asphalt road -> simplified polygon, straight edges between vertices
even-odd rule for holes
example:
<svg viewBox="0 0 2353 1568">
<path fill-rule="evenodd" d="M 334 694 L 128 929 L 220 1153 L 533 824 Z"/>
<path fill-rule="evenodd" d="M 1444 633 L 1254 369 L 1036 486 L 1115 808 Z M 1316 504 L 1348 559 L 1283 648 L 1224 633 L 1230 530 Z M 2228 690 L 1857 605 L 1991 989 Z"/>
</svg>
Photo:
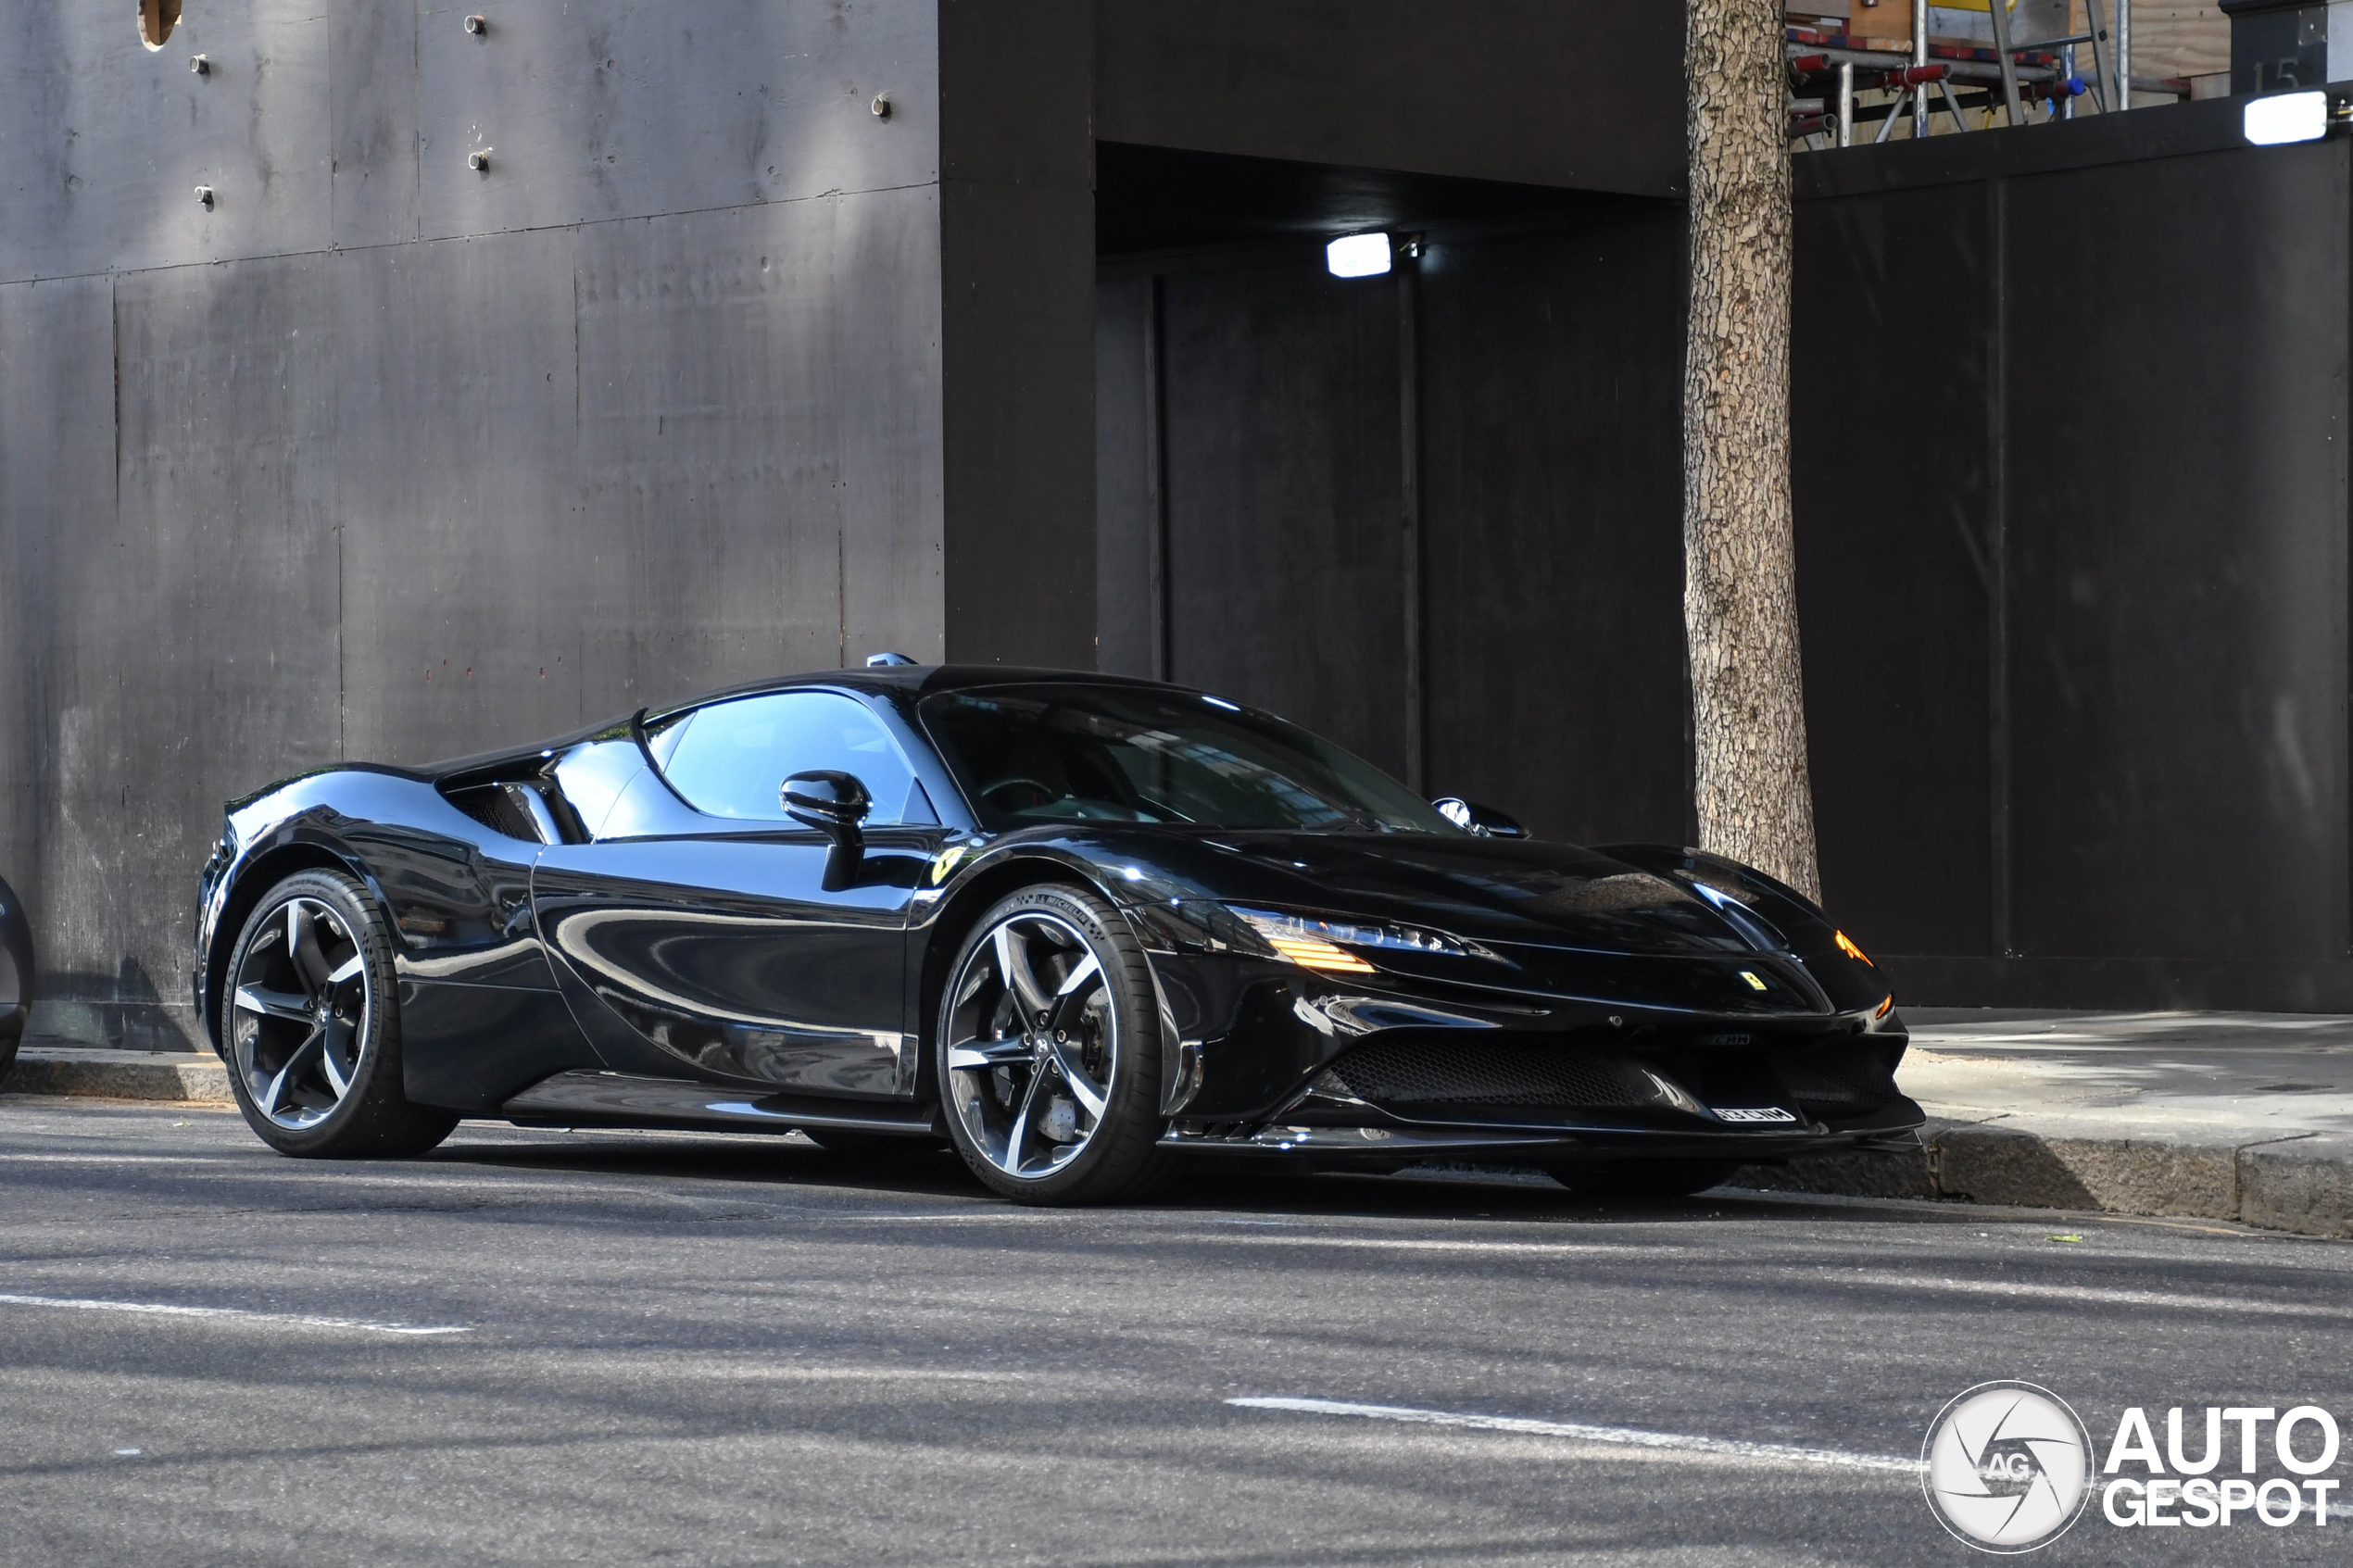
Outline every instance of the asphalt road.
<svg viewBox="0 0 2353 1568">
<path fill-rule="evenodd" d="M 16 1099 L 0 1113 L 0 1562 L 31 1565 L 915 1562 L 1156 1564 L 1982 1562 L 1931 1520 L 1915 1471 L 1927 1422 L 1951 1396 L 1987 1378 L 2030 1379 L 2071 1401 L 2103 1453 L 2123 1408 L 2206 1405 L 2353 1405 L 2353 1245 L 2116 1217 L 1720 1194 L 1674 1203 L 1600 1204 L 1537 1184 L 1469 1178 L 1201 1177 L 1144 1210 L 1038 1213 L 990 1201 L 946 1155 L 853 1160 L 788 1140 L 466 1128 L 432 1158 L 404 1164 L 327 1165 L 271 1156 L 231 1112 Z M 2341 1562 L 2353 1546 L 2353 1513 L 2277 1527 L 2120 1529 L 2093 1508 L 2036 1562 Z"/>
</svg>

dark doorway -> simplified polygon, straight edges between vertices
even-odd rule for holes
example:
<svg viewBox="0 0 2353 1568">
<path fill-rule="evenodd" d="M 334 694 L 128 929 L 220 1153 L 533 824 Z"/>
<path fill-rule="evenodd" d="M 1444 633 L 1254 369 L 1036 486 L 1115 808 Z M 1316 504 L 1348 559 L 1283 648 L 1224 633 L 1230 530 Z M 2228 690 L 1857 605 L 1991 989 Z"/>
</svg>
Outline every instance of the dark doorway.
<svg viewBox="0 0 2353 1568">
<path fill-rule="evenodd" d="M 1102 668 L 1196 684 L 1295 717 L 1428 793 L 1458 792 L 1504 807 L 1546 835 L 1589 841 L 1682 838 L 1688 801 L 1680 558 L 1680 218 L 1671 203 L 1106 145 L 1099 159 L 1099 646 Z M 1324 240 L 1378 224 L 1398 237 L 1390 274 L 1342 280 L 1325 270 Z"/>
</svg>

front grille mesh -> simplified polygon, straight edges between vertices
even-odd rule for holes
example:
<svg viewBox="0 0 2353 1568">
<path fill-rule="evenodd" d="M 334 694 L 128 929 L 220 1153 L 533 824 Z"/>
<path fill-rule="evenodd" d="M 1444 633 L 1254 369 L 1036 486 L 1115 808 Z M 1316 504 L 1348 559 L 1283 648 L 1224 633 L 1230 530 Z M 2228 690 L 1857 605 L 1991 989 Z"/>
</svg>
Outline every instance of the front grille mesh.
<svg viewBox="0 0 2353 1568">
<path fill-rule="evenodd" d="M 1851 1115 L 1874 1110 L 1897 1093 L 1892 1075 L 1877 1061 L 1852 1055 L 1838 1060 L 1824 1053 L 1808 1053 L 1781 1060 L 1777 1065 L 1783 1085 L 1801 1108 L 1819 1117 Z"/>
<path fill-rule="evenodd" d="M 1628 1108 L 1656 1103 L 1658 1093 L 1646 1077 L 1623 1063 L 1592 1058 L 1557 1044 L 1451 1040 L 1438 1043 L 1395 1040 L 1369 1042 L 1350 1049 L 1336 1060 L 1329 1071 L 1354 1096 L 1378 1105 L 1474 1105 L 1599 1108 Z"/>
<path fill-rule="evenodd" d="M 1638 1062 L 1554 1040 L 1455 1038 L 1393 1037 L 1364 1041 L 1340 1055 L 1326 1073 L 1325 1085 L 1401 1113 L 1433 1108 L 1540 1108 L 1562 1110 L 1659 1109 L 1673 1102 Z M 1887 1051 L 1843 1038 L 1771 1052 L 1755 1047 L 1669 1048 L 1650 1062 L 1655 1070 L 1711 1104 L 1791 1104 L 1813 1118 L 1831 1121 L 1874 1112 L 1898 1094 Z"/>
</svg>

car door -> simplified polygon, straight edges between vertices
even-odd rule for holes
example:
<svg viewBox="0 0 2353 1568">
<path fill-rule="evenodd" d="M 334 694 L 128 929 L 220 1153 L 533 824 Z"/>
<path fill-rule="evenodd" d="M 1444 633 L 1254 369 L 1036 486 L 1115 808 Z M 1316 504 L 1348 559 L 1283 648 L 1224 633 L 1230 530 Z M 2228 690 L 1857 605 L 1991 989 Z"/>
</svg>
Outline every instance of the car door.
<svg viewBox="0 0 2353 1568">
<path fill-rule="evenodd" d="M 627 1052 L 638 1069 L 715 1076 L 817 1093 L 904 1097 L 915 1087 L 915 1031 L 906 1014 L 907 922 L 911 898 L 944 833 L 896 737 L 866 704 L 838 692 L 801 690 L 727 699 L 585 746 L 558 763 L 556 777 L 590 841 L 549 847 L 534 870 L 533 905 L 547 947 L 597 1004 L 616 1016 L 645 1048 Z M 848 886 L 825 887 L 829 840 L 786 817 L 779 794 L 785 777 L 819 769 L 855 774 L 875 801 L 864 855 Z"/>
</svg>

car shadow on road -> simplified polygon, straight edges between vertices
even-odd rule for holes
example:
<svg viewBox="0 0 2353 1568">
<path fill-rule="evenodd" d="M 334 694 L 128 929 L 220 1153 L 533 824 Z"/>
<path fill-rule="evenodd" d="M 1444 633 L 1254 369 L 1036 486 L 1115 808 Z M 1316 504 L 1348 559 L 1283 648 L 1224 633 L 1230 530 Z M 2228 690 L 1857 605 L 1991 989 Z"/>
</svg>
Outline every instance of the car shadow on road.
<svg viewBox="0 0 2353 1568">
<path fill-rule="evenodd" d="M 1180 1172 L 1150 1198 L 1116 1207 L 1130 1212 L 1197 1212 L 1268 1217 L 1417 1219 L 1604 1224 L 1746 1222 L 1979 1223 L 1984 1211 L 1919 1201 L 1843 1199 L 1741 1188 L 1719 1188 L 1690 1198 L 1638 1198 L 1572 1193 L 1539 1172 L 1453 1168 L 1413 1169 L 1385 1175 L 1270 1167 L 1264 1169 L 1199 1169 Z M 958 1201 L 979 1207 L 1013 1207 L 988 1192 L 950 1149 L 910 1143 L 847 1152 L 825 1150 L 799 1138 L 587 1131 L 470 1135 L 465 1128 L 424 1160 L 430 1163 L 710 1183 L 742 1183 L 810 1191 Z"/>
</svg>

